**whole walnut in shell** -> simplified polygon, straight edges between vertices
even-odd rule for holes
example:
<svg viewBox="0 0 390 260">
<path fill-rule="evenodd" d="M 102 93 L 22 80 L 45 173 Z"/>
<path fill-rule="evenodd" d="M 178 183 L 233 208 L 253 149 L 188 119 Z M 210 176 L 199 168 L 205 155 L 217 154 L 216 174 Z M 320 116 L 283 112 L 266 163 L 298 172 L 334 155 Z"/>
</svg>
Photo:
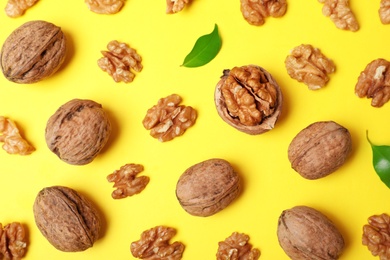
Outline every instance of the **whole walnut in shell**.
<svg viewBox="0 0 390 260">
<path fill-rule="evenodd" d="M 217 85 L 215 91 L 214 98 L 217 111 L 220 117 L 227 123 L 238 130 L 248 134 L 254 135 L 263 133 L 273 129 L 281 113 L 283 98 L 281 90 L 279 86 L 270 73 L 258 66 L 254 65 L 247 65 L 249 66 L 235 67 L 230 70 L 225 70 L 223 75 Z"/>
<path fill-rule="evenodd" d="M 307 179 L 318 179 L 326 176 L 332 173 L 342 166 L 348 157 L 352 150 L 352 140 L 348 129 L 332 121 L 319 121 L 311 124 L 297 134 L 293 139 L 288 148 L 288 158 L 291 163 L 291 167 L 303 177 Z"/>
<path fill-rule="evenodd" d="M 233 200 L 237 198 L 240 192 L 241 188 L 238 174 L 233 169 L 229 162 L 222 159 L 214 158 L 196 164 L 187 169 L 180 177 L 177 183 L 176 190 L 176 196 L 181 206 L 190 214 L 196 216 L 210 216 L 220 211 L 228 206 Z"/>
<path fill-rule="evenodd" d="M 44 79 L 55 73 L 62 65 L 66 55 L 66 38 L 60 27 L 45 21 L 38 20 L 25 23 L 10 34 L 4 43 L 0 55 L 0 66 L 5 77 L 12 82 L 21 83 L 34 83 Z"/>
<path fill-rule="evenodd" d="M 289 257 L 294 260 L 335 260 L 339 258 L 344 248 L 345 242 L 340 232 L 330 219 L 316 209 L 305 206 L 297 206 L 283 211 L 278 220 L 277 234 L 279 243 L 282 248 Z"/>
<path fill-rule="evenodd" d="M 47 145 L 51 151 L 57 155 L 62 161 L 75 165 L 84 165 L 90 163 L 101 151 L 106 144 L 111 133 L 111 124 L 107 115 L 100 104 L 94 101 L 85 99 L 73 99 L 60 107 L 49 119 L 46 126 L 45 137 Z"/>
<path fill-rule="evenodd" d="M 42 189 L 38 194 L 33 205 L 33 209 L 36 225 L 46 239 L 57 249 L 66 252 L 72 252 L 83 251 L 93 246 L 94 243 L 99 237 L 101 229 L 101 218 L 95 206 L 85 197 L 76 191 L 70 188 L 62 186 L 53 186 Z"/>
</svg>

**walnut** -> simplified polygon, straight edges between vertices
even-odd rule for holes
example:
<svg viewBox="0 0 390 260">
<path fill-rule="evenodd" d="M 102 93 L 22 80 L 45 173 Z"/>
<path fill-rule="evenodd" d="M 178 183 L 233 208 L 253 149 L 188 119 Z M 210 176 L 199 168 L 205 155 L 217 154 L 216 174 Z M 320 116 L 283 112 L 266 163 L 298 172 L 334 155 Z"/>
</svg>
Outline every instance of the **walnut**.
<svg viewBox="0 0 390 260">
<path fill-rule="evenodd" d="M 74 165 L 84 165 L 93 161 L 107 143 L 111 133 L 111 123 L 106 113 L 101 104 L 91 100 L 77 99 L 73 99 L 62 105 L 48 120 L 45 131 L 45 138 L 48 148 L 64 162 Z"/>
<path fill-rule="evenodd" d="M 150 130 L 150 135 L 162 142 L 170 141 L 176 137 L 183 135 L 185 131 L 195 123 L 197 116 L 196 110 L 189 106 L 179 105 L 183 99 L 179 95 L 173 94 L 163 98 L 161 98 L 156 105 L 149 109 L 148 109 L 147 113 L 142 122 L 145 129 Z"/>
<path fill-rule="evenodd" d="M 107 46 L 108 51 L 102 51 L 103 57 L 98 60 L 98 65 L 102 70 L 107 72 L 116 82 L 122 82 L 128 83 L 133 81 L 135 76 L 134 72 L 140 72 L 143 67 L 141 63 L 142 59 L 135 49 L 131 48 L 128 44 L 119 42 L 114 40 L 109 42 Z"/>
<path fill-rule="evenodd" d="M 61 67 L 66 55 L 66 38 L 60 27 L 48 22 L 36 20 L 38 21 L 30 21 L 25 23 L 12 32 L 7 38 L 2 47 L 0 55 L 0 66 L 5 77 L 12 82 L 21 83 L 34 83 L 44 79 L 52 75 Z"/>
<path fill-rule="evenodd" d="M 280 88 L 270 73 L 258 66 L 252 65 L 236 67 L 230 70 L 225 70 L 223 75 L 217 84 L 214 96 L 217 112 L 224 121 L 238 130 L 250 134 L 260 134 L 273 129 L 275 124 L 278 119 L 281 112 L 283 96 Z"/>
<path fill-rule="evenodd" d="M 322 10 L 323 15 L 329 17 L 333 22 L 337 28 L 345 30 L 355 31 L 359 30 L 359 25 L 355 16 L 350 8 L 349 4 L 349 0 L 319 0 L 319 2 L 324 3 Z"/>
<path fill-rule="evenodd" d="M 335 72 L 335 66 L 333 62 L 322 54 L 320 50 L 308 44 L 302 44 L 302 45 L 295 47 L 287 57 L 285 61 L 285 65 L 288 73 L 290 77 L 304 83 L 312 90 L 316 90 L 324 87 L 329 80 L 328 74 Z"/>
<path fill-rule="evenodd" d="M 17 222 L 13 222 L 8 224 L 3 228 L 0 222 L 0 259 L 9 260 L 20 260 L 25 256 L 27 248 L 27 236 L 26 231 L 23 225 Z"/>
<path fill-rule="evenodd" d="M 62 186 L 53 186 L 44 188 L 37 194 L 33 206 L 33 211 L 36 225 L 44 237 L 58 250 L 66 252 L 76 252 L 83 251 L 91 247 L 99 239 L 102 223 L 98 210 L 85 196 L 70 188 Z"/>
<path fill-rule="evenodd" d="M 366 67 L 364 71 L 362 71 L 358 78 L 358 81 L 355 87 L 355 93 L 358 97 L 363 98 L 363 97 L 372 98 L 371 103 L 372 107 L 380 107 L 390 100 L 390 62 L 384 59 L 380 58 L 372 61 Z"/>
<path fill-rule="evenodd" d="M 249 236 L 243 233 L 233 232 L 231 236 L 227 238 L 223 242 L 219 242 L 218 245 L 219 245 L 217 255 L 217 260 L 227 260 L 225 259 L 234 260 L 255 260 L 259 259 L 260 255 L 260 251 L 254 247 L 252 250 L 252 245 L 248 243 L 249 241 Z"/>
<path fill-rule="evenodd" d="M 190 0 L 166 0 L 166 5 L 167 5 L 166 9 L 166 13 L 171 14 L 179 12 L 183 10 L 185 6 L 189 3 Z"/>
<path fill-rule="evenodd" d="M 115 171 L 111 174 L 106 177 L 109 182 L 114 182 L 114 188 L 118 188 L 112 192 L 112 197 L 115 199 L 119 199 L 134 195 L 140 193 L 146 186 L 149 182 L 149 177 L 145 176 L 136 177 L 136 175 L 144 170 L 143 166 L 138 164 L 126 164 L 119 169 Z"/>
<path fill-rule="evenodd" d="M 28 143 L 21 135 L 18 128 L 13 120 L 0 116 L 0 133 L 3 133 L 0 136 L 0 142 L 4 143 L 2 147 L 7 153 L 12 154 L 29 155 L 36 149 Z"/>
<path fill-rule="evenodd" d="M 381 0 L 380 5 L 379 12 L 378 10 L 380 19 L 383 24 L 390 24 L 390 0 Z"/>
<path fill-rule="evenodd" d="M 380 215 L 374 215 L 368 218 L 368 224 L 364 225 L 363 227 L 362 244 L 366 246 L 372 254 L 374 256 L 379 256 L 381 260 L 385 260 L 390 259 L 390 216 L 384 213 Z"/>
<path fill-rule="evenodd" d="M 155 227 L 150 229 L 143 232 L 141 236 L 140 240 L 131 243 L 130 249 L 133 256 L 137 258 L 148 260 L 156 260 L 161 259 L 178 260 L 182 259 L 182 255 L 184 251 L 184 244 L 176 241 L 170 245 L 170 239 L 176 234 L 176 230 L 170 227 L 160 226 Z"/>
<path fill-rule="evenodd" d="M 287 0 L 240 0 L 241 4 L 240 8 L 242 14 L 244 18 L 249 24 L 254 25 L 263 25 L 266 18 L 270 16 L 275 17 L 282 17 L 286 13 L 287 7 Z"/>
<path fill-rule="evenodd" d="M 85 0 L 85 2 L 90 10 L 93 12 L 100 14 L 114 14 L 119 12 L 125 3 L 125 0 Z"/>
<path fill-rule="evenodd" d="M 7 4 L 5 8 L 5 12 L 9 17 L 13 17 L 13 18 L 21 16 L 25 13 L 25 11 L 34 5 L 38 0 L 8 0 Z"/>
</svg>

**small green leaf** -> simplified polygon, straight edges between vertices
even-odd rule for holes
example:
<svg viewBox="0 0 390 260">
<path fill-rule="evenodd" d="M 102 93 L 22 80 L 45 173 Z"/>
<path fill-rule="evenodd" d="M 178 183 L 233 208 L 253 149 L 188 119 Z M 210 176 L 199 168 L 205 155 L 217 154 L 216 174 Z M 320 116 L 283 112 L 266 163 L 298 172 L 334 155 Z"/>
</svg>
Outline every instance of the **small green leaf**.
<svg viewBox="0 0 390 260">
<path fill-rule="evenodd" d="M 366 133 L 366 137 L 368 141 L 371 146 L 373 154 L 373 166 L 377 174 L 380 178 L 383 183 L 389 188 L 390 188 L 390 146 L 384 145 L 380 145 L 380 146 L 372 144 L 368 137 L 368 130 Z"/>
<path fill-rule="evenodd" d="M 182 66 L 187 67 L 197 67 L 202 66 L 210 62 L 214 58 L 215 58 L 218 53 L 220 49 L 222 44 L 221 39 L 218 32 L 218 27 L 216 23 L 214 29 L 210 34 L 199 37 L 190 53 L 186 56 L 182 65 Z"/>
</svg>

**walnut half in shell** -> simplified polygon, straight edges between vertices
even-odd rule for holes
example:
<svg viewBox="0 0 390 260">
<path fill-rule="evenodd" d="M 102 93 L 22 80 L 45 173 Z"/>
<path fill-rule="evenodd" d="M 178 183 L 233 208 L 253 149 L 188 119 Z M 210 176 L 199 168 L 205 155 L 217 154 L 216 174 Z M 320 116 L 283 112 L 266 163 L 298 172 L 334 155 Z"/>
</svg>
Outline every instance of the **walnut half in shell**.
<svg viewBox="0 0 390 260">
<path fill-rule="evenodd" d="M 271 74 L 261 67 L 254 65 L 246 65 L 248 66 L 236 67 L 230 70 L 225 70 L 223 75 L 217 85 L 215 91 L 215 103 L 218 113 L 223 120 L 227 123 L 240 131 L 254 135 L 266 132 L 274 128 L 276 122 L 281 114 L 283 97 L 279 86 L 274 79 Z"/>
</svg>

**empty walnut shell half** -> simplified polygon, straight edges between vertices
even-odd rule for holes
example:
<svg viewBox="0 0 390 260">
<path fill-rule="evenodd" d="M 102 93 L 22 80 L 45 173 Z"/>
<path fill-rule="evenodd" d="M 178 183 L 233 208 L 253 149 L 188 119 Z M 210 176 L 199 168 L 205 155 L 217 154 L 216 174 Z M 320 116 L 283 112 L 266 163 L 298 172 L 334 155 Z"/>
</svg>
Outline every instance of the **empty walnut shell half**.
<svg viewBox="0 0 390 260">
<path fill-rule="evenodd" d="M 232 201 L 238 197 L 240 190 L 239 176 L 233 169 L 229 162 L 225 160 L 216 158 L 207 160 L 194 165 L 187 169 L 181 176 L 178 181 L 176 188 L 176 195 L 179 202 L 183 209 L 192 215 L 205 217 L 210 216 L 220 211 L 228 206 Z"/>
<path fill-rule="evenodd" d="M 240 131 L 253 135 L 260 134 L 273 129 L 281 113 L 283 100 L 283 96 L 280 87 L 270 73 L 261 67 L 254 65 L 247 65 L 249 66 L 235 67 L 230 70 L 224 70 L 223 75 L 217 84 L 215 90 L 214 98 L 217 111 L 220 117 L 227 123 Z"/>
<path fill-rule="evenodd" d="M 332 121 L 319 121 L 311 124 L 297 134 L 293 139 L 288 148 L 288 157 L 291 164 L 291 167 L 303 177 L 307 179 L 318 179 L 326 176 L 332 173 L 342 166 L 348 157 L 352 150 L 352 140 L 348 129 Z"/>
<path fill-rule="evenodd" d="M 66 252 L 74 252 L 83 251 L 93 246 L 94 242 L 99 239 L 101 228 L 101 219 L 97 209 L 88 199 L 76 191 L 70 188 L 62 186 L 53 186 L 42 189 L 38 194 L 33 205 L 33 209 L 36 225 L 46 239 L 57 249 Z"/>
<path fill-rule="evenodd" d="M 62 160 L 70 164 L 77 165 L 84 165 L 90 163 L 101 151 L 106 144 L 111 133 L 111 125 L 108 117 L 101 104 L 91 100 L 77 99 L 73 99 L 60 107 L 49 119 L 46 126 L 45 137 L 48 148 Z"/>
<path fill-rule="evenodd" d="M 17 83 L 35 83 L 52 75 L 61 67 L 66 55 L 66 38 L 60 27 L 45 21 L 37 20 L 25 23 L 10 34 L 4 43 L 0 55 L 0 66 L 5 77 L 10 81 Z"/>
</svg>

